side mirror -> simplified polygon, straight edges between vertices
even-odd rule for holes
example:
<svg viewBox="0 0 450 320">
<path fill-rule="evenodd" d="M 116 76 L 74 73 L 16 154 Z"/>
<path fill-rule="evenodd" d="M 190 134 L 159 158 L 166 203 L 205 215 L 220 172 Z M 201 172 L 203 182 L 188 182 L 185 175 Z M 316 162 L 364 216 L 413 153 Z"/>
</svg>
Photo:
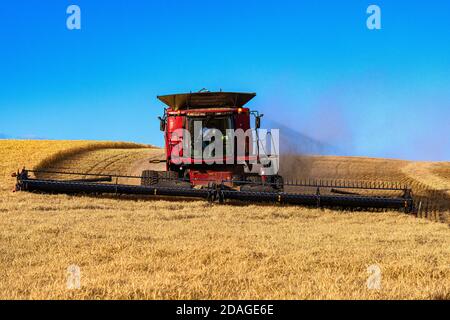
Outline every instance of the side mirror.
<svg viewBox="0 0 450 320">
<path fill-rule="evenodd" d="M 163 118 L 159 117 L 158 118 L 160 121 L 160 131 L 165 131 L 165 120 Z"/>
<path fill-rule="evenodd" d="M 255 119 L 255 128 L 258 129 L 260 128 L 261 124 L 261 117 L 263 117 L 263 114 L 256 116 Z"/>
</svg>

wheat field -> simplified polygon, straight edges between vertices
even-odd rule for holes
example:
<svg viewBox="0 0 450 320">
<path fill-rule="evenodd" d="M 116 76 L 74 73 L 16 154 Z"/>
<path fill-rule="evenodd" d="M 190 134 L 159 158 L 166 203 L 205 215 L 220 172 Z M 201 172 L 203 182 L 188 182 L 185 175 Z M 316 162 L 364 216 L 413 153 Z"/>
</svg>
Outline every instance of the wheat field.
<svg viewBox="0 0 450 320">
<path fill-rule="evenodd" d="M 398 212 L 351 212 L 276 205 L 219 205 L 200 201 L 127 197 L 105 197 L 33 194 L 13 191 L 14 181 L 10 174 L 23 166 L 41 168 L 58 168 L 75 167 L 87 172 L 122 173 L 129 174 L 145 159 L 161 157 L 161 150 L 138 144 L 82 141 L 28 141 L 0 140 L 0 298 L 5 299 L 450 299 L 450 229 L 448 223 L 418 218 Z M 357 177 L 396 177 L 444 192 L 448 181 L 449 163 L 426 164 L 389 160 L 357 158 L 319 157 L 313 160 L 291 159 L 302 170 L 291 175 L 313 174 L 336 178 Z M 68 288 L 68 267 L 76 264 L 81 272 L 79 288 Z M 368 288 L 367 284 L 373 264 L 381 271 L 381 287 L 376 290 Z"/>
</svg>

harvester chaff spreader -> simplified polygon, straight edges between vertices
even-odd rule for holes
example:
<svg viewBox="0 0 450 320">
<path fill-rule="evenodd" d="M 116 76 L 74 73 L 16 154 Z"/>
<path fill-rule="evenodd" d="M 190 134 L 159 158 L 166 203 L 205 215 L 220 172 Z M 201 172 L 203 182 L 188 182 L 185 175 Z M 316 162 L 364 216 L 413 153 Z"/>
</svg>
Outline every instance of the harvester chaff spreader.
<svg viewBox="0 0 450 320">
<path fill-rule="evenodd" d="M 160 128 L 164 133 L 165 143 L 165 159 L 159 160 L 166 164 L 166 171 L 144 170 L 140 176 L 113 175 L 101 173 L 88 173 L 51 169 L 34 170 L 25 168 L 13 175 L 17 178 L 16 191 L 76 194 L 116 194 L 200 198 L 210 201 L 224 202 L 230 200 L 235 200 L 250 203 L 262 202 L 323 207 L 391 209 L 403 210 L 408 213 L 414 209 L 414 205 L 411 189 L 398 183 L 355 181 L 321 181 L 316 180 L 288 181 L 278 174 L 279 162 L 279 149 L 276 130 L 264 130 L 260 128 L 262 114 L 244 107 L 255 95 L 254 93 L 212 92 L 204 90 L 194 93 L 164 95 L 157 98 L 166 105 L 163 116 L 159 118 Z M 252 115 L 256 121 L 253 129 L 250 124 Z M 128 183 L 118 183 L 124 179 Z M 134 178 L 137 183 L 130 183 Z"/>
</svg>

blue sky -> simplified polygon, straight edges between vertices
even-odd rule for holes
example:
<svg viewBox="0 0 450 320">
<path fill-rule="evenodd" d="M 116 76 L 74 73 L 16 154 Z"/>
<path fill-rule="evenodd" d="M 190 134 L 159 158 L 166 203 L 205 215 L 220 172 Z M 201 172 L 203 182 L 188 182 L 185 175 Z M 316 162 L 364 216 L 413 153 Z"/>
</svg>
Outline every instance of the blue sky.
<svg viewBox="0 0 450 320">
<path fill-rule="evenodd" d="M 248 105 L 265 113 L 265 117 L 277 121 L 309 136 L 339 147 L 343 154 L 401 158 L 417 160 L 450 160 L 450 2 L 441 0 L 419 1 L 281 1 L 95 1 L 75 0 L 69 1 L 31 0 L 27 1 L 3 1 L 0 5 L 0 137 L 121 140 L 141 142 L 162 145 L 163 141 L 156 118 L 163 110 L 155 95 L 201 89 L 257 92 L 257 97 Z M 66 9 L 71 3 L 81 7 L 82 29 L 70 31 L 66 27 Z M 366 9 L 371 3 L 381 7 L 382 30 L 366 29 Z"/>
</svg>

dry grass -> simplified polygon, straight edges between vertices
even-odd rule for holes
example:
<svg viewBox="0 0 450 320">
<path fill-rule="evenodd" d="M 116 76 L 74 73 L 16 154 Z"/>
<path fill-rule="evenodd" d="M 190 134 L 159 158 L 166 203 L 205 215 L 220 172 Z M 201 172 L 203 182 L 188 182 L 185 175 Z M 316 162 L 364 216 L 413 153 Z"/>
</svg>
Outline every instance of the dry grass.
<svg viewBox="0 0 450 320">
<path fill-rule="evenodd" d="M 433 168 L 433 172 L 440 177 L 447 180 L 448 181 L 450 181 L 450 162 L 445 162 L 443 163 L 439 163 Z"/>
<path fill-rule="evenodd" d="M 344 299 L 396 299 L 450 299 L 450 230 L 447 225 L 396 213 L 347 212 L 276 206 L 250 205 L 245 206 L 213 205 L 198 201 L 149 200 L 129 197 L 115 198 L 78 197 L 62 195 L 43 195 L 2 191 L 0 195 L 0 298 L 36 299 L 51 298 L 110 299 L 114 298 L 133 299 L 213 299 L 242 298 Z M 146 149 L 117 149 L 106 148 L 64 157 L 51 165 L 76 164 L 91 170 L 94 163 L 96 170 L 127 171 L 131 161 L 148 154 Z M 40 142 L 22 142 L 16 153 L 7 152 L 0 155 L 8 171 L 26 158 L 30 165 L 36 165 L 51 153 L 73 148 L 69 142 L 53 142 L 54 146 L 39 147 Z M 369 290 L 366 285 L 368 276 L 367 267 L 377 263 L 382 271 L 382 290 Z M 66 286 L 67 268 L 71 263 L 81 267 L 81 289 L 69 291 Z M 12 186 L 11 179 L 3 176 L 1 182 Z M 42 150 L 43 154 L 34 153 L 32 160 L 28 153 L 32 150 Z M 12 150 L 3 146 L 0 141 L 1 150 Z"/>
<path fill-rule="evenodd" d="M 61 161 L 89 151 L 105 149 L 141 149 L 149 146 L 139 144 L 122 142 L 103 142 L 81 141 L 65 141 L 43 140 L 36 141 L 24 140 L 0 140 L 0 190 L 6 191 L 12 188 L 14 184 L 10 174 L 23 167 L 32 168 L 48 168 Z"/>
<path fill-rule="evenodd" d="M 151 146 L 139 144 L 123 142 L 87 142 L 87 143 L 79 145 L 74 146 L 54 153 L 47 157 L 36 165 L 36 169 L 47 168 L 51 168 L 54 164 L 58 164 L 65 161 L 71 160 L 78 157 L 80 155 L 90 154 L 90 150 L 91 151 L 118 150 L 125 154 L 129 153 L 131 149 L 142 149 L 151 147 Z M 90 161 L 94 161 L 97 159 L 93 159 Z"/>
</svg>

